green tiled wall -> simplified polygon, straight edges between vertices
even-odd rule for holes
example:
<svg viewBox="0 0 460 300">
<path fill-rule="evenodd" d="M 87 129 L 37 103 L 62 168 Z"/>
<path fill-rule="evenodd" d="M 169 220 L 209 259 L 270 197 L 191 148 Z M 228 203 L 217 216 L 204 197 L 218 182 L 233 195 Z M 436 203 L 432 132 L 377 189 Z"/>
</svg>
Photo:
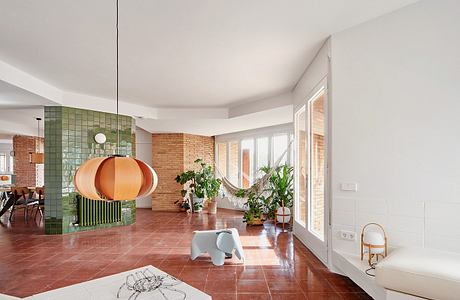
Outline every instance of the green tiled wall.
<svg viewBox="0 0 460 300">
<path fill-rule="evenodd" d="M 115 114 L 58 106 L 47 106 L 45 110 L 45 186 L 46 190 L 45 205 L 45 230 L 47 234 L 59 234 L 114 226 L 131 224 L 135 222 L 135 201 L 122 201 L 122 222 L 109 224 L 103 224 L 91 227 L 82 227 L 75 224 L 78 218 L 76 191 L 72 180 L 78 167 L 88 159 L 116 154 L 117 134 L 117 122 Z M 135 151 L 135 138 L 134 134 L 135 126 L 134 120 L 127 116 L 119 116 L 120 140 L 119 154 L 132 156 Z M 94 136 L 102 131 L 107 137 L 107 142 L 101 146 L 94 141 Z"/>
</svg>

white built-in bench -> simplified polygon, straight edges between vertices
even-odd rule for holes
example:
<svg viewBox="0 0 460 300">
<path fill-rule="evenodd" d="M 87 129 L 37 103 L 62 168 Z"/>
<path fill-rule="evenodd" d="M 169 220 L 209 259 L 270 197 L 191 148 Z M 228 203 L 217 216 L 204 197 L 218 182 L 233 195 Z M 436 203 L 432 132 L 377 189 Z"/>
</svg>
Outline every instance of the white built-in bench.
<svg viewBox="0 0 460 300">
<path fill-rule="evenodd" d="M 394 299 L 403 299 L 399 293 L 417 296 L 428 299 L 444 299 L 448 300 L 460 299 L 460 254 L 429 249 L 419 248 L 401 248 L 392 251 L 389 256 L 377 264 L 375 273 L 376 275 L 375 279 L 378 284 L 391 291 L 395 291 L 398 293 L 389 293 L 395 295 Z"/>
</svg>

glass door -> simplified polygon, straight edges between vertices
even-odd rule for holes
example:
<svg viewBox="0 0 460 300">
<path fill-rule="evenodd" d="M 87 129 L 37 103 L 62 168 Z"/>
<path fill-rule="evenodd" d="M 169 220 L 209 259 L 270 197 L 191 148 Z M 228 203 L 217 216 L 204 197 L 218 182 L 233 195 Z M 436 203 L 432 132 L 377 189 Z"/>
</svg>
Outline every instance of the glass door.
<svg viewBox="0 0 460 300">
<path fill-rule="evenodd" d="M 308 106 L 309 117 L 308 132 L 308 203 L 307 216 L 309 232 L 321 241 L 325 241 L 325 164 L 325 129 L 324 98 L 324 93 L 322 92 L 314 98 L 309 101 Z"/>
<path fill-rule="evenodd" d="M 295 216 L 294 233 L 313 253 L 325 263 L 327 263 L 327 234 L 329 214 L 329 207 L 326 194 L 327 174 L 327 125 L 326 102 L 326 89 L 323 87 L 310 98 L 307 102 L 295 115 L 296 155 L 296 163 Z"/>
<path fill-rule="evenodd" d="M 305 105 L 295 114 L 295 137 L 296 153 L 295 176 L 295 221 L 304 228 L 306 225 L 306 189 L 307 183 L 306 158 L 307 158 L 306 151 L 306 118 Z"/>
</svg>

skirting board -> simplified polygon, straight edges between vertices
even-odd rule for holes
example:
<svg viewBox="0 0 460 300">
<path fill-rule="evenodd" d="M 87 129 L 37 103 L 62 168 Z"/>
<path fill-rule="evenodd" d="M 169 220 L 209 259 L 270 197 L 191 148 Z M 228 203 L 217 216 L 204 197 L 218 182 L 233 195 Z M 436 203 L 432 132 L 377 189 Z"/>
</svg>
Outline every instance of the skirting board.
<svg viewBox="0 0 460 300">
<path fill-rule="evenodd" d="M 375 300 L 424 300 L 424 298 L 414 296 L 394 291 L 388 290 L 378 285 L 375 281 L 374 277 L 367 275 L 365 272 L 369 267 L 366 261 L 361 261 L 358 255 L 356 256 L 338 251 L 333 251 L 332 255 L 333 265 L 358 285 Z"/>
</svg>

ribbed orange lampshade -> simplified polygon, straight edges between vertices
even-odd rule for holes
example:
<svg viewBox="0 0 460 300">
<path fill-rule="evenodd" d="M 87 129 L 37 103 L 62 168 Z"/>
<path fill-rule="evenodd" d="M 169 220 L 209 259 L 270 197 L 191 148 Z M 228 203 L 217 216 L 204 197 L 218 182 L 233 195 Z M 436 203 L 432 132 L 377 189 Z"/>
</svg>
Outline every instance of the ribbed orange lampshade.
<svg viewBox="0 0 460 300">
<path fill-rule="evenodd" d="M 81 195 L 87 198 L 97 200 L 134 200 L 137 198 L 146 196 L 152 193 L 156 188 L 158 181 L 157 173 L 150 166 L 139 160 L 129 157 L 115 156 L 90 159 L 82 164 L 77 171 L 74 178 L 74 183 L 77 190 Z"/>
</svg>

